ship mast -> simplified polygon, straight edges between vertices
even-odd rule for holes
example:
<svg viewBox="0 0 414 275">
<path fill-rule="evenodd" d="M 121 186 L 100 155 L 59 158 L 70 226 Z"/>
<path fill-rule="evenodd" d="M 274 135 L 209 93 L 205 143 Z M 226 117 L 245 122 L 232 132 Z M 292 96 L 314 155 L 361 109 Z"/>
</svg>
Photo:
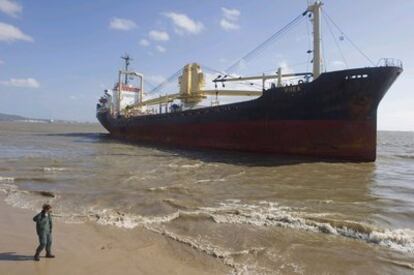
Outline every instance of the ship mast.
<svg viewBox="0 0 414 275">
<path fill-rule="evenodd" d="M 312 13 L 313 15 L 312 24 L 313 22 L 313 79 L 314 79 L 318 78 L 321 73 L 322 66 L 323 62 L 322 63 L 321 44 L 321 23 L 320 25 L 321 6 L 324 4 L 320 1 L 316 1 L 316 2 L 308 7 L 308 11 Z"/>
<path fill-rule="evenodd" d="M 132 61 L 132 58 L 127 54 L 125 54 L 125 55 L 121 57 L 125 62 L 125 72 L 128 72 L 128 68 L 130 64 L 130 61 Z M 124 82 L 126 86 L 128 83 L 128 76 L 129 75 L 125 74 L 125 78 Z"/>
</svg>

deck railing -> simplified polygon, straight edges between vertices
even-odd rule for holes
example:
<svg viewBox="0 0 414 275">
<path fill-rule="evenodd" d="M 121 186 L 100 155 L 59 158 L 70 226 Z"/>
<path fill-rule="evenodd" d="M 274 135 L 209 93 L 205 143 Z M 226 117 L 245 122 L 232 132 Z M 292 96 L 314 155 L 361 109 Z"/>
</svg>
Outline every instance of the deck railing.
<svg viewBox="0 0 414 275">
<path fill-rule="evenodd" d="M 403 64 L 401 60 L 393 58 L 383 58 L 379 60 L 377 66 L 380 67 L 398 67 L 402 69 L 403 68 Z"/>
</svg>

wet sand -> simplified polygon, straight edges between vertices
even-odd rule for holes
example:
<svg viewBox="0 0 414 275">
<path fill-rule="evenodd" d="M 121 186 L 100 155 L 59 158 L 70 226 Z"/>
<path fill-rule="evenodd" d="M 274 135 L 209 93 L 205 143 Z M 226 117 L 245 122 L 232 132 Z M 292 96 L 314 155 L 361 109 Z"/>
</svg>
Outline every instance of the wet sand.
<svg viewBox="0 0 414 275">
<path fill-rule="evenodd" d="M 66 224 L 54 218 L 53 253 L 57 255 L 55 259 L 47 259 L 42 256 L 40 262 L 33 262 L 33 256 L 37 243 L 37 237 L 35 231 L 35 225 L 32 219 L 35 213 L 31 211 L 11 207 L 4 202 L 4 195 L 0 194 L 0 274 L 6 275 L 35 274 L 80 274 L 101 274 L 191 274 L 228 274 L 231 270 L 219 260 L 213 257 L 201 254 L 190 247 L 173 241 L 154 233 L 149 232 L 144 229 L 137 229 L 131 230 L 99 225 L 93 223 L 75 224 Z"/>
</svg>

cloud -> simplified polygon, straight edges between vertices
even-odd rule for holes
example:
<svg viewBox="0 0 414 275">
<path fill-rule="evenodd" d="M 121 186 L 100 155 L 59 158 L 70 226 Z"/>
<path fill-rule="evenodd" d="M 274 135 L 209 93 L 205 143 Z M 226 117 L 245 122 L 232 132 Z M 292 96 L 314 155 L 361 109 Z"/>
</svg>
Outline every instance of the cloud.
<svg viewBox="0 0 414 275">
<path fill-rule="evenodd" d="M 161 53 L 165 53 L 166 52 L 166 48 L 162 46 L 158 45 L 157 44 L 156 49 Z"/>
<path fill-rule="evenodd" d="M 145 81 L 146 80 L 151 84 L 158 85 L 165 81 L 167 79 L 163 76 L 159 75 L 149 75 L 145 77 Z"/>
<path fill-rule="evenodd" d="M 220 26 L 226 31 L 238 30 L 240 27 L 238 24 L 238 22 L 240 15 L 241 14 L 239 10 L 235 9 L 230 9 L 222 7 L 221 9 L 222 11 L 222 18 L 220 21 Z"/>
<path fill-rule="evenodd" d="M 22 6 L 12 0 L 0 0 L 0 11 L 8 15 L 13 17 L 17 17 L 21 14 L 22 10 Z"/>
<path fill-rule="evenodd" d="M 125 31 L 128 31 L 133 29 L 137 27 L 136 23 L 133 21 L 128 19 L 118 18 L 114 17 L 116 18 L 111 19 L 109 26 L 110 29 Z"/>
<path fill-rule="evenodd" d="M 240 28 L 238 24 L 234 23 L 231 22 L 226 19 L 222 19 L 221 18 L 220 25 L 223 29 L 227 31 L 236 30 Z"/>
<path fill-rule="evenodd" d="M 223 7 L 221 8 L 223 16 L 223 17 L 231 21 L 237 21 L 239 18 L 240 14 L 241 14 L 239 10 L 235 9 L 228 9 Z"/>
<path fill-rule="evenodd" d="M 335 67 L 336 68 L 345 68 L 346 66 L 346 65 L 343 61 L 337 60 L 335 60 L 331 62 L 331 65 Z"/>
<path fill-rule="evenodd" d="M 5 63 L 4 61 L 0 59 L 0 65 L 2 64 L 6 64 Z"/>
<path fill-rule="evenodd" d="M 17 40 L 32 42 L 34 41 L 33 38 L 26 34 L 22 32 L 19 28 L 15 27 L 15 26 L 0 22 L 0 41 L 11 42 L 13 42 Z"/>
<path fill-rule="evenodd" d="M 148 47 L 150 44 L 150 42 L 146 39 L 141 39 L 139 43 L 139 45 L 143 46 L 144 47 Z"/>
<path fill-rule="evenodd" d="M 220 63 L 224 63 L 223 64 L 228 62 L 229 61 L 225 58 L 219 58 L 218 62 L 219 61 Z"/>
<path fill-rule="evenodd" d="M 19 28 L 15 27 L 15 26 L 0 22 L 0 41 L 13 42 L 17 40 L 20 40 L 32 42 L 34 41 L 33 38 L 28 35 L 23 33 Z"/>
<path fill-rule="evenodd" d="M 286 61 L 281 61 L 283 62 L 279 62 L 279 64 L 278 64 L 280 68 L 282 68 L 283 73 L 286 74 L 294 73 L 294 71 L 289 65 Z"/>
<path fill-rule="evenodd" d="M 175 31 L 179 34 L 197 34 L 201 32 L 204 28 L 204 26 L 202 22 L 193 20 L 194 19 L 189 18 L 186 14 L 182 14 L 173 12 L 168 12 L 163 14 L 165 16 L 171 20 L 175 27 Z"/>
<path fill-rule="evenodd" d="M 285 61 L 281 61 L 283 62 L 278 63 L 278 68 L 279 66 L 282 70 L 282 75 L 287 74 L 291 74 L 295 73 L 294 69 Z M 283 77 L 282 81 L 285 83 L 290 83 L 290 80 L 293 80 L 297 77 Z"/>
<path fill-rule="evenodd" d="M 39 88 L 40 86 L 39 82 L 36 79 L 32 78 L 18 79 L 12 78 L 12 79 L 5 81 L 0 81 L 0 84 L 6 86 L 12 87 L 27 88 Z"/>
<path fill-rule="evenodd" d="M 161 31 L 153 30 L 149 32 L 149 38 L 155 41 L 168 41 L 170 38 L 168 33 L 164 31 Z"/>
</svg>

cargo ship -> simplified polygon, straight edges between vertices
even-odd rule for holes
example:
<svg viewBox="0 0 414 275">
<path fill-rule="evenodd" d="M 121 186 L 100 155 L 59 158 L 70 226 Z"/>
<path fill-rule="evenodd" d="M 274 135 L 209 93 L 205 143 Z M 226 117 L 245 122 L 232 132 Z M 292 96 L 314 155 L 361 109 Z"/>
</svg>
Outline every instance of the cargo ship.
<svg viewBox="0 0 414 275">
<path fill-rule="evenodd" d="M 344 161 L 371 162 L 376 160 L 377 130 L 377 110 L 380 102 L 390 87 L 403 70 L 401 61 L 393 59 L 383 59 L 375 66 L 334 71 L 322 72 L 321 35 L 320 17 L 322 4 L 319 0 L 309 6 L 301 16 L 310 16 L 313 27 L 312 72 L 298 73 L 284 73 L 281 67 L 275 74 L 243 77 L 239 76 L 221 75 L 214 79 L 215 89 L 205 90 L 205 76 L 200 65 L 196 63 L 185 65 L 178 80 L 179 92 L 144 100 L 144 75 L 127 69 L 131 59 L 125 55 L 125 68 L 119 71 L 117 82 L 112 90 L 107 90 L 97 105 L 97 118 L 113 137 L 140 143 L 169 146 L 175 148 L 200 148 L 239 151 L 280 155 L 306 156 L 316 158 L 326 158 Z M 198 104 L 208 96 L 253 96 L 253 99 L 227 104 L 212 104 L 206 107 Z M 262 81 L 263 85 L 261 90 L 228 90 L 216 88 L 226 82 L 254 81 Z M 294 77 L 299 78 L 295 83 L 285 84 L 284 79 Z M 134 77 L 138 80 L 135 86 L 130 83 Z M 266 82 L 271 82 L 270 88 L 265 86 Z"/>
</svg>

